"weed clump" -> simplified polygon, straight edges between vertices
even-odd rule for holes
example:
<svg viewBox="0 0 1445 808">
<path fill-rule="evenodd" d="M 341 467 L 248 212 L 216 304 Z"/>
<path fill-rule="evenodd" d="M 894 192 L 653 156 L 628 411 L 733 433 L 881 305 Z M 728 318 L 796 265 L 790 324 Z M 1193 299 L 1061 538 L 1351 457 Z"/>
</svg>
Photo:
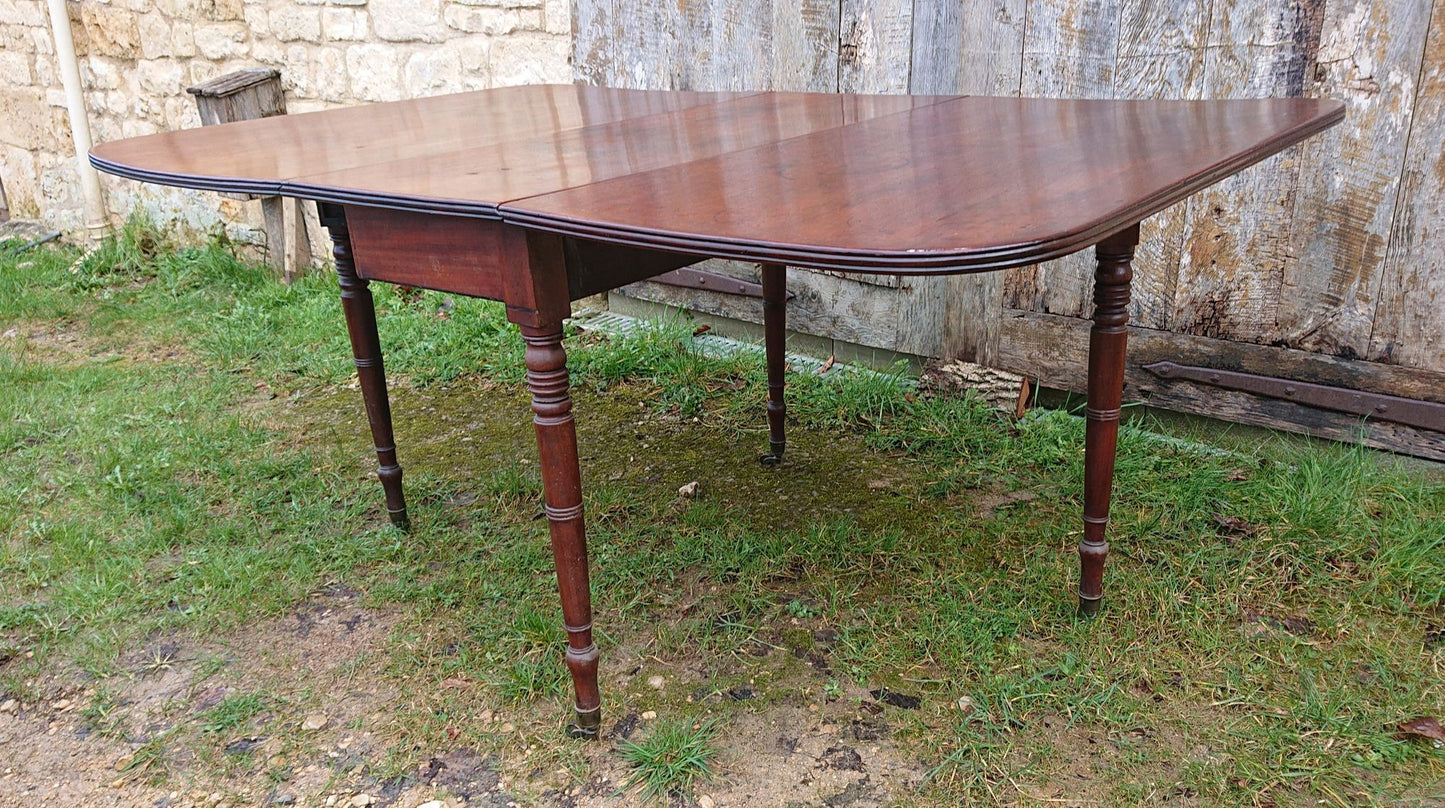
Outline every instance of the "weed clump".
<svg viewBox="0 0 1445 808">
<path fill-rule="evenodd" d="M 621 756 L 634 769 L 625 784 L 625 788 L 638 788 L 645 798 L 661 800 L 673 795 L 688 795 L 696 784 L 710 779 L 715 775 L 712 766 L 717 754 L 713 742 L 721 727 L 720 720 L 713 718 L 698 721 L 683 718 L 661 722 L 646 738 L 636 742 L 625 741 L 618 746 Z"/>
</svg>

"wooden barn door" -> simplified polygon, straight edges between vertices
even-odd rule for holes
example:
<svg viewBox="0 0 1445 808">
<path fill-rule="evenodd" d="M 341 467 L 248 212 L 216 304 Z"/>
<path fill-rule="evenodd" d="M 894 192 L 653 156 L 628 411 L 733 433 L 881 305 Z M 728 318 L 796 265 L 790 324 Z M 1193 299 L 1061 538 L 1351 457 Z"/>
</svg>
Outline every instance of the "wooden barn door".
<svg viewBox="0 0 1445 808">
<path fill-rule="evenodd" d="M 574 73 L 579 80 L 591 84 L 652 89 L 813 91 L 904 94 L 911 91 L 913 0 L 697 0 L 683 4 L 667 0 L 575 0 L 574 5 Z M 981 341 L 965 323 L 997 322 L 1002 288 L 998 280 L 900 278 L 789 269 L 789 329 L 884 351 L 920 356 L 975 355 L 980 346 L 996 344 L 996 333 Z M 761 321 L 761 302 L 754 298 L 643 282 L 623 290 L 624 295 L 753 322 Z M 709 260 L 697 268 L 757 282 L 757 265 Z M 988 317 L 972 290 L 975 286 L 988 289 Z"/>
<path fill-rule="evenodd" d="M 1445 433 L 1423 429 L 1204 384 L 1164 379 L 1143 368 L 1162 361 L 1440 403 L 1445 401 L 1445 195 L 1440 158 L 1445 141 L 1445 1 L 1381 0 L 1370 2 L 1249 0 L 1118 3 L 1118 14 L 1054 18 L 1037 12 L 1056 4 L 1029 2 L 1029 27 L 1025 48 L 1023 94 L 1114 97 L 1209 98 L 1310 95 L 1345 99 L 1349 107 L 1345 124 L 1198 195 L 1145 223 L 1134 290 L 1127 397 L 1171 409 L 1347 440 L 1445 460 Z M 1082 345 L 1091 308 L 1088 260 L 1081 256 L 1006 274 L 999 365 L 1065 389 L 1083 390 Z M 1099 54 L 1099 58 L 1051 59 L 1049 54 Z"/>
<path fill-rule="evenodd" d="M 581 82 L 630 87 L 1191 99 L 1306 95 L 1342 98 L 1349 104 L 1346 123 L 1146 221 L 1136 269 L 1127 396 L 1169 408 L 1346 439 L 1445 460 L 1445 433 L 1236 391 L 1204 383 L 1162 379 L 1142 367 L 1162 360 L 1445 404 L 1445 160 L 1445 0 L 830 0 L 574 0 L 574 71 Z M 1035 377 L 1052 386 L 1081 390 L 1092 267 L 1087 253 L 1008 273 L 873 284 L 846 275 L 790 272 L 790 326 L 802 331 L 917 355 L 967 358 Z M 641 284 L 631 294 L 743 319 L 758 320 L 757 302 Z M 728 263 L 711 268 L 746 277 L 756 269 Z"/>
</svg>

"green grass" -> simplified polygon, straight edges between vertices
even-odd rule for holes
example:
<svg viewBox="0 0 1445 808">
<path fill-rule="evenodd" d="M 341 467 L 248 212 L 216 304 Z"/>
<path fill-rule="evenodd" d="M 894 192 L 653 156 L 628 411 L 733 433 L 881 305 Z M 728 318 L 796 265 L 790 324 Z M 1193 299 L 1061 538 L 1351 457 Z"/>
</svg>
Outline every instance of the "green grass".
<svg viewBox="0 0 1445 808">
<path fill-rule="evenodd" d="M 568 336 L 582 440 L 594 593 L 609 721 L 634 708 L 693 714 L 685 693 L 638 691 L 626 671 L 654 662 L 712 672 L 705 693 L 757 678 L 758 700 L 707 704 L 719 716 L 826 695 L 841 704 L 881 685 L 923 697 L 921 710 L 888 714 L 894 740 L 930 772 L 916 800 L 940 805 L 1016 798 L 1026 785 L 1091 783 L 1090 799 L 1120 806 L 1192 793 L 1202 804 L 1368 802 L 1408 793 L 1437 798 L 1445 781 L 1445 754 L 1395 735 L 1394 725 L 1417 715 L 1445 715 L 1445 648 L 1434 637 L 1445 624 L 1445 474 L 1358 448 L 1280 437 L 1233 455 L 1160 442 L 1135 425 L 1121 434 L 1104 615 L 1082 622 L 1073 613 L 1083 422 L 1058 411 L 1015 422 L 972 401 L 909 395 L 884 376 L 793 374 L 789 461 L 765 472 L 755 462 L 766 441 L 763 367 L 759 357 L 709 358 L 690 349 L 690 326 L 671 322 L 624 339 L 583 332 Z M 374 286 L 415 530 L 407 536 L 386 526 L 378 487 L 366 478 L 368 442 L 332 278 L 317 272 L 286 288 L 218 242 L 186 246 L 137 223 L 81 263 L 63 247 L 0 258 L 0 671 L 0 691 L 33 700 L 37 676 L 74 666 L 102 683 L 85 718 L 108 727 L 124 717 L 124 681 L 183 665 L 225 677 L 229 657 L 203 649 L 203 661 L 156 659 L 154 637 L 216 638 L 290 613 L 311 594 L 339 581 L 362 592 L 364 604 L 401 613 L 382 673 L 401 695 L 383 707 L 414 749 L 463 737 L 502 755 L 516 745 L 476 717 L 485 706 L 530 715 L 545 769 L 588 770 L 554 738 L 570 697 L 521 374 L 521 343 L 498 305 Z M 292 700 L 262 701 L 251 686 L 199 718 L 222 733 Z M 167 751 L 195 738 L 159 733 L 133 760 L 153 776 L 167 770 Z M 679 749 L 702 731 L 680 723 L 659 750 Z M 677 486 L 700 479 L 700 498 L 680 501 Z M 804 662 L 810 652 L 825 658 L 827 673 Z"/>
<path fill-rule="evenodd" d="M 649 732 L 646 737 L 636 742 L 626 741 L 618 745 L 619 754 L 633 769 L 625 784 L 625 788 L 635 788 L 647 799 L 662 802 L 672 795 L 690 797 L 693 787 L 715 777 L 712 765 L 718 751 L 712 744 L 722 727 L 717 718 L 697 721 L 689 719 L 676 719 L 661 722 Z"/>
<path fill-rule="evenodd" d="M 255 693 L 246 693 L 226 697 L 215 706 L 204 712 L 200 717 L 200 728 L 203 732 L 214 733 L 223 733 L 232 731 L 244 725 L 252 719 L 268 709 L 268 700 L 262 695 Z"/>
</svg>

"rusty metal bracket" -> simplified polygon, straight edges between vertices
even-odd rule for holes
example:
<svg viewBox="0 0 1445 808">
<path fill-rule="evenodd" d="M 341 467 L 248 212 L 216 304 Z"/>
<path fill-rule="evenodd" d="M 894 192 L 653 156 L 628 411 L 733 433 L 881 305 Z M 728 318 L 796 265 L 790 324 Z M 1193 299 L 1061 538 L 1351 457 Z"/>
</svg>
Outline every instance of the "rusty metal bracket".
<svg viewBox="0 0 1445 808">
<path fill-rule="evenodd" d="M 1164 379 L 1183 380 L 1280 399 L 1288 400 L 1320 408 L 1349 413 L 1445 433 L 1445 404 L 1354 390 L 1281 378 L 1178 364 L 1168 360 L 1142 366 L 1151 373 Z"/>
<path fill-rule="evenodd" d="M 763 298 L 762 286 L 757 283 L 737 279 L 717 273 L 685 267 L 650 278 L 651 282 L 680 287 L 702 289 L 727 294 L 758 298 Z M 787 300 L 796 296 L 790 290 L 786 295 Z"/>
</svg>

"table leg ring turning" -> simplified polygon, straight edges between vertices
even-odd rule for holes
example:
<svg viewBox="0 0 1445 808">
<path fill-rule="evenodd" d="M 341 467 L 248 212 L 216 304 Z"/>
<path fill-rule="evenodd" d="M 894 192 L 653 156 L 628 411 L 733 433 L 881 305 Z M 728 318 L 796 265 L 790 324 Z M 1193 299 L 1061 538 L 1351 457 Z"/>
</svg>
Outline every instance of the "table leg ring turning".
<svg viewBox="0 0 1445 808">
<path fill-rule="evenodd" d="M 1105 561 L 1109 551 L 1106 537 L 1124 380 L 1128 314 L 1133 253 L 1139 237 L 1138 224 L 1100 241 L 1096 248 L 1097 265 L 1094 290 L 1095 308 L 1090 336 L 1088 368 L 1085 449 L 1083 537 L 1079 546 L 1080 563 L 1079 612 L 1087 617 L 1097 614 L 1102 604 L 1102 583 Z"/>
<path fill-rule="evenodd" d="M 567 731 L 572 738 L 596 738 L 601 722 L 598 664 L 599 652 L 593 640 L 589 574 L 579 465 L 561 321 L 540 326 L 522 326 L 527 385 L 532 395 L 532 407 L 542 473 L 545 504 L 568 644 L 565 658 L 574 686 L 576 718 Z"/>
<path fill-rule="evenodd" d="M 410 526 L 402 484 L 402 470 L 397 459 L 382 350 L 378 333 L 373 299 L 368 281 L 357 276 L 350 234 L 343 208 L 320 202 L 318 213 L 333 242 L 333 252 L 341 299 L 359 382 L 373 438 L 378 464 L 378 477 L 383 487 L 389 519 L 399 529 L 408 530 Z"/>
<path fill-rule="evenodd" d="M 582 649 L 568 648 L 566 655 L 566 663 L 573 677 L 576 694 L 575 713 L 574 721 L 566 727 L 568 736 L 575 739 L 592 740 L 598 736 L 601 724 L 600 695 L 597 691 L 596 682 L 599 652 L 594 644 Z M 586 681 L 593 682 L 590 694 L 584 693 Z M 590 626 L 587 630 L 590 635 Z"/>
</svg>

